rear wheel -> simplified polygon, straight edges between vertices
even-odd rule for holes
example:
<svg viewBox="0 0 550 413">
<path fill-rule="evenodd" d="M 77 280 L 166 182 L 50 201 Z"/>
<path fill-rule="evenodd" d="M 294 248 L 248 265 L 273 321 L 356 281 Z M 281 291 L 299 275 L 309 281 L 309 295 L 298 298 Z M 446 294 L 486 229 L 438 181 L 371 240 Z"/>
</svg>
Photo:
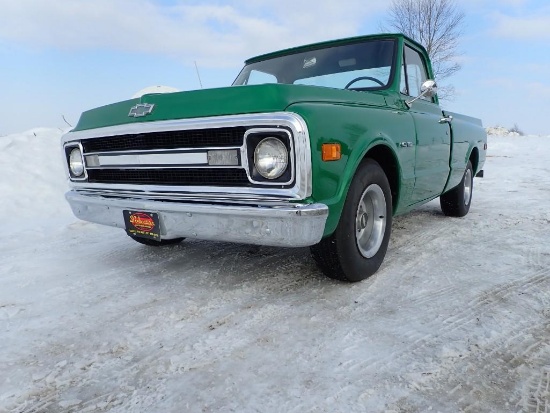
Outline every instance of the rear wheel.
<svg viewBox="0 0 550 413">
<path fill-rule="evenodd" d="M 468 161 L 464 175 L 460 184 L 448 192 L 440 196 L 440 203 L 443 213 L 448 216 L 459 217 L 465 216 L 469 211 L 471 203 L 473 191 L 473 180 L 474 174 L 472 165 L 470 161 Z"/>
<path fill-rule="evenodd" d="M 392 215 L 392 200 L 389 182 L 383 170 L 375 160 L 367 159 L 361 163 L 352 181 L 343 209 L 339 224 L 334 234 L 311 247 L 312 255 L 323 273 L 332 278 L 344 281 L 355 282 L 368 278 L 378 270 L 386 254 L 391 231 Z"/>
<path fill-rule="evenodd" d="M 185 238 L 163 239 L 159 241 L 156 241 L 152 239 L 140 237 L 136 237 L 131 235 L 128 236 L 138 243 L 143 244 L 145 244 L 144 245 L 157 247 L 169 245 L 177 244 L 183 241 Z"/>
</svg>

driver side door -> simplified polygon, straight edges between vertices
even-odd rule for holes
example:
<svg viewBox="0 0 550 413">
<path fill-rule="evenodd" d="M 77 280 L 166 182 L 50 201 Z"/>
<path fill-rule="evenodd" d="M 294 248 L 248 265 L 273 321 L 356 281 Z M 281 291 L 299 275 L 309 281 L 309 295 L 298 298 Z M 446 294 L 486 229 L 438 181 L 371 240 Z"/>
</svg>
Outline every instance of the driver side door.
<svg viewBox="0 0 550 413">
<path fill-rule="evenodd" d="M 447 181 L 450 169 L 449 165 L 451 150 L 451 140 L 450 125 L 441 119 L 444 118 L 441 108 L 435 102 L 433 98 L 425 97 L 413 102 L 410 110 L 414 123 L 416 132 L 415 153 L 415 182 L 411 202 L 413 204 L 437 197 L 442 193 Z M 428 79 L 426 62 L 421 54 L 405 44 L 404 51 L 400 90 L 405 100 L 409 100 L 421 94 L 421 86 Z"/>
</svg>

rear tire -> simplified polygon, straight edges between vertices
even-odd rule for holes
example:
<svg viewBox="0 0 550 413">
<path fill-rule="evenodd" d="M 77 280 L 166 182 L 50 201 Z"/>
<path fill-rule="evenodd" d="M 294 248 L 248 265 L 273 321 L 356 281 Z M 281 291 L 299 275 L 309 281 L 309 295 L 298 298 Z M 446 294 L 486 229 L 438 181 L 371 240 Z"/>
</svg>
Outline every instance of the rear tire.
<svg viewBox="0 0 550 413">
<path fill-rule="evenodd" d="M 350 282 L 357 282 L 365 279 L 374 274 L 380 267 L 386 254 L 391 231 L 392 217 L 392 200 L 390 187 L 387 177 L 378 163 L 371 159 L 366 159 L 359 166 L 350 186 L 339 223 L 335 232 L 310 248 L 314 259 L 324 274 L 333 279 Z"/>
<path fill-rule="evenodd" d="M 145 245 L 149 246 L 158 247 L 177 244 L 183 241 L 185 238 L 163 239 L 159 241 L 156 241 L 152 239 L 132 236 L 133 235 L 129 235 L 130 238 L 139 243 Z"/>
<path fill-rule="evenodd" d="M 470 161 L 468 161 L 464 175 L 460 184 L 448 192 L 440 196 L 440 203 L 443 213 L 448 216 L 457 217 L 464 217 L 469 211 L 472 199 L 473 191 L 473 180 L 474 174 L 472 165 Z"/>
</svg>

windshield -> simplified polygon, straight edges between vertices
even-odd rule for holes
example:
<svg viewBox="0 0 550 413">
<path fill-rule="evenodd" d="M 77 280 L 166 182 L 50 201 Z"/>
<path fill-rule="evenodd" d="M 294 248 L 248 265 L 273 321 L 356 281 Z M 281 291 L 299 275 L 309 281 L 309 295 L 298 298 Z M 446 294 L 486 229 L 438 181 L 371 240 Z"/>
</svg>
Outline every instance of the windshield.
<svg viewBox="0 0 550 413">
<path fill-rule="evenodd" d="M 297 53 L 273 58 L 246 65 L 232 85 L 253 85 L 271 83 L 311 85 L 343 89 L 364 90 L 382 89 L 388 86 L 391 77 L 395 51 L 395 40 L 373 40 Z"/>
</svg>

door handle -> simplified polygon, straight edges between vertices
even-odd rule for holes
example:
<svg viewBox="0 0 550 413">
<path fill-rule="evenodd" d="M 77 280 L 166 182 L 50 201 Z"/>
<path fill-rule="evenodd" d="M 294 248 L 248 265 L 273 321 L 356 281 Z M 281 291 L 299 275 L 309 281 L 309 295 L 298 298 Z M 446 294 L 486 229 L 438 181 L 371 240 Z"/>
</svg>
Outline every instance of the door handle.
<svg viewBox="0 0 550 413">
<path fill-rule="evenodd" d="M 440 125 L 441 124 L 445 123 L 449 123 L 450 124 L 453 120 L 453 116 L 447 116 L 449 117 L 444 117 L 439 120 Z"/>
</svg>

